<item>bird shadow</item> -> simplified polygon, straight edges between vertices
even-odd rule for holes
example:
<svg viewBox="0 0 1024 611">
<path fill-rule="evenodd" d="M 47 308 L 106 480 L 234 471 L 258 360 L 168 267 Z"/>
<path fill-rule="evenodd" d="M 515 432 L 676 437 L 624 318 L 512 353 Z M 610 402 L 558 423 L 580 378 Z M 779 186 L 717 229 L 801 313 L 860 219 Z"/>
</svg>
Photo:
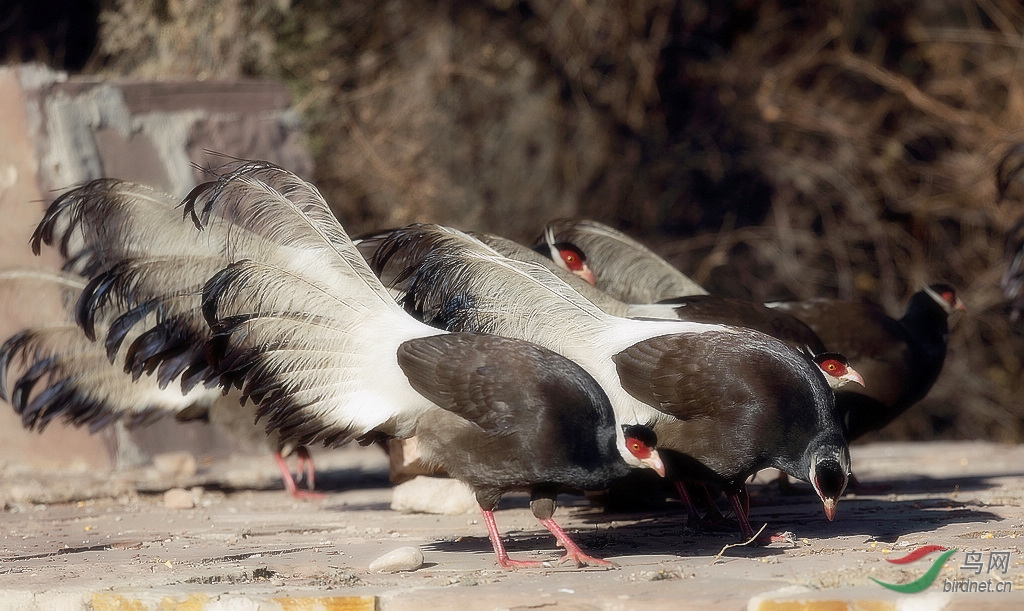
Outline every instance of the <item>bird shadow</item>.
<svg viewBox="0 0 1024 611">
<path fill-rule="evenodd" d="M 989 480 L 1014 476 L 1000 473 L 967 477 L 895 479 L 887 481 L 899 494 L 846 496 L 840 502 L 836 521 L 829 522 L 816 495 L 805 484 L 806 494 L 783 494 L 775 483 L 751 487 L 751 525 L 756 530 L 765 523 L 765 535 L 782 532 L 790 533 L 791 542 L 767 545 L 730 547 L 722 555 L 730 557 L 759 557 L 778 554 L 804 539 L 819 540 L 837 537 L 864 536 L 867 540 L 891 543 L 906 535 L 931 531 L 941 526 L 959 523 L 984 523 L 1002 521 L 1000 516 L 986 509 L 986 504 L 963 493 L 988 490 L 997 486 Z M 595 529 L 579 528 L 579 545 L 611 556 L 665 554 L 696 556 L 719 553 L 725 545 L 741 543 L 738 525 L 731 528 L 727 525 L 713 532 L 689 526 L 684 506 L 678 501 L 669 500 L 658 507 L 636 512 L 610 510 L 589 506 L 586 500 L 560 504 L 571 507 L 575 518 Z M 543 532 L 532 539 L 535 544 L 551 545 L 549 538 Z M 716 506 L 728 515 L 728 504 L 720 501 Z"/>
<path fill-rule="evenodd" d="M 877 541 L 891 543 L 908 534 L 931 531 L 940 526 L 958 523 L 980 523 L 1002 521 L 1000 516 L 985 508 L 989 506 L 971 494 L 997 488 L 994 479 L 1020 476 L 1024 474 L 994 474 L 947 478 L 918 477 L 871 480 L 868 485 L 887 489 L 884 493 L 847 494 L 839 501 L 837 518 L 833 523 L 824 518 L 820 502 L 805 483 L 795 485 L 806 494 L 784 494 L 774 485 L 763 486 L 752 498 L 751 521 L 762 520 L 785 528 L 795 524 L 800 537 L 823 538 L 838 536 L 865 535 Z"/>
<path fill-rule="evenodd" d="M 373 489 L 388 488 L 392 486 L 386 470 L 367 470 L 366 469 L 335 469 L 318 472 L 316 476 L 317 489 L 326 492 L 342 492 L 355 489 Z"/>
<path fill-rule="evenodd" d="M 332 469 L 318 470 L 316 475 L 315 493 L 337 493 L 355 490 L 368 490 L 390 488 L 391 484 L 386 471 L 376 471 L 357 468 Z M 251 491 L 285 491 L 285 487 L 280 478 L 268 478 L 262 482 L 248 482 L 244 484 L 236 484 L 229 480 L 209 476 L 202 484 L 208 490 L 215 490 L 227 494 Z M 305 483 L 299 483 L 299 488 L 305 490 Z"/>
</svg>

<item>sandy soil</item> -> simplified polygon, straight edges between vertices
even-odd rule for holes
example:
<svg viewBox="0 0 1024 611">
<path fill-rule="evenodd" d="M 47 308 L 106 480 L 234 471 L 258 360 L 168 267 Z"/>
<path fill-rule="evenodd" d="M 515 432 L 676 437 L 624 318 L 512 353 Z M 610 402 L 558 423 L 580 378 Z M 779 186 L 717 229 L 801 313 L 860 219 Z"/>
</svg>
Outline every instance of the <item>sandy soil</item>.
<svg viewBox="0 0 1024 611">
<path fill-rule="evenodd" d="M 887 487 L 876 494 L 849 494 L 840 504 L 837 520 L 829 524 L 813 494 L 783 494 L 767 472 L 752 487 L 752 524 L 792 533 L 792 541 L 756 547 L 723 547 L 740 539 L 736 531 L 699 532 L 689 527 L 677 501 L 657 509 L 608 511 L 581 497 L 563 496 L 556 517 L 587 551 L 614 561 L 616 569 L 556 567 L 509 572 L 497 568 L 480 515 L 405 514 L 391 511 L 386 459 L 377 448 L 355 448 L 319 455 L 321 500 L 295 502 L 282 491 L 272 459 L 241 459 L 200 466 L 196 474 L 149 468 L 123 472 L 51 471 L 6 464 L 0 489 L 5 509 L 0 516 L 0 607 L 18 608 L 58 601 L 70 607 L 99 608 L 110 598 L 158 603 L 197 597 L 206 604 L 246 601 L 261 608 L 287 608 L 280 602 L 369 595 L 377 609 L 450 608 L 539 608 L 652 609 L 690 607 L 761 609 L 782 602 L 828 601 L 955 608 L 1024 605 L 1024 556 L 1017 536 L 1024 534 L 1024 448 L 981 443 L 872 444 L 854 449 L 855 468 L 864 483 Z M 555 561 L 560 554 L 551 536 L 534 521 L 524 495 L 509 495 L 496 516 L 513 557 Z M 892 593 L 869 579 L 905 584 L 921 576 L 935 556 L 903 566 L 885 562 L 927 543 L 958 548 L 930 588 L 914 596 Z M 369 562 L 402 545 L 420 547 L 426 562 L 416 571 L 394 574 L 368 574 Z M 943 580 L 968 577 L 1012 582 L 1013 593 L 942 593 Z M 981 552 L 986 562 L 992 551 L 1010 551 L 1009 570 L 975 574 L 961 569 L 968 551 Z M 193 508 L 169 508 L 162 493 L 173 486 L 190 490 Z"/>
</svg>

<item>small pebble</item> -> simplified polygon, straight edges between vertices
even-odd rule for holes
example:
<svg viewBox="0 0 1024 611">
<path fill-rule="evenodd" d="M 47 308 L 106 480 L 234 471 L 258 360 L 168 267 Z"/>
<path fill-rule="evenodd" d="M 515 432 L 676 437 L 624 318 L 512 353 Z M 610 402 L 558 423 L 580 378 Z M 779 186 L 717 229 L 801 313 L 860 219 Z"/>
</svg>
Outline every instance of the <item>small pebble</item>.
<svg viewBox="0 0 1024 611">
<path fill-rule="evenodd" d="M 419 568 L 423 565 L 424 560 L 422 552 L 417 547 L 403 547 L 394 550 L 380 557 L 371 563 L 368 568 L 369 572 L 374 573 L 392 573 L 406 571 L 413 571 Z"/>
<path fill-rule="evenodd" d="M 173 488 L 166 491 L 163 498 L 165 507 L 169 509 L 190 509 L 194 507 L 194 500 L 192 492 L 181 488 Z"/>
</svg>

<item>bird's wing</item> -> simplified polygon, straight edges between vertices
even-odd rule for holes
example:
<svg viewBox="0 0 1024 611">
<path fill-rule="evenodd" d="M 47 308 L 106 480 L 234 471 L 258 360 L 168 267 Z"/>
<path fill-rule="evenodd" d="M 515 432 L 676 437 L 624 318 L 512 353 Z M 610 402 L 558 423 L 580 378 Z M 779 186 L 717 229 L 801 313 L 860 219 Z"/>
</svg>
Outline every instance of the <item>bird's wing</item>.
<svg viewBox="0 0 1024 611">
<path fill-rule="evenodd" d="M 525 368 L 516 366 L 528 363 L 538 348 L 525 342 L 489 335 L 458 333 L 413 339 L 402 344 L 398 352 L 398 361 L 413 387 L 437 405 L 474 423 L 484 430 L 495 433 L 510 432 L 516 423 L 518 410 L 527 406 L 529 402 L 523 396 L 532 386 L 518 376 Z"/>
<path fill-rule="evenodd" d="M 88 426 L 93 432 L 120 418 L 130 426 L 140 425 L 158 416 L 206 409 L 220 395 L 219 391 L 199 387 L 186 394 L 163 378 L 147 377 L 135 383 L 124 371 L 124 351 L 108 354 L 103 345 L 87 338 L 73 320 L 74 300 L 85 284 L 85 280 L 72 274 L 40 270 L 13 269 L 0 272 L 0 286 L 6 302 L 34 303 L 45 321 L 33 323 L 7 339 L 0 349 L 0 395 L 12 404 L 26 428 L 42 430 L 56 417 L 76 426 Z M 105 331 L 105 323 L 99 323 L 99 332 Z M 8 380 L 13 378 L 15 382 L 9 388 Z"/>
<path fill-rule="evenodd" d="M 796 350 L 816 354 L 826 351 L 822 341 L 810 327 L 791 314 L 780 309 L 770 308 L 761 303 L 748 300 L 705 295 L 695 295 L 670 300 L 679 319 L 700 322 L 714 322 L 744 327 L 757 330 L 782 340 Z"/>
<path fill-rule="evenodd" d="M 403 301 L 411 312 L 431 324 L 452 331 L 472 331 L 518 338 L 538 344 L 576 362 L 595 378 L 608 395 L 622 422 L 645 422 L 668 417 L 623 391 L 611 356 L 637 342 L 658 335 L 673 333 L 700 333 L 715 330 L 717 326 L 677 321 L 634 321 L 609 315 L 562 282 L 543 266 L 505 258 L 477 240 L 455 230 L 434 226 L 411 226 L 395 232 L 381 246 L 374 264 L 388 266 L 392 250 L 398 253 L 403 264 L 413 264 L 404 279 L 409 289 Z M 409 257 L 405 252 L 418 253 Z"/>
<path fill-rule="evenodd" d="M 677 334 L 657 336 L 634 344 L 613 357 L 622 387 L 633 397 L 683 421 L 699 417 L 715 418 L 717 411 L 728 405 L 741 405 L 749 399 L 750 391 L 741 383 L 742 377 L 724 375 L 729 367 L 742 367 L 743 363 L 723 358 L 727 353 L 715 349 L 715 342 L 732 341 L 743 341 L 747 334 L 731 334 L 727 332 L 712 332 L 705 334 Z"/>
</svg>

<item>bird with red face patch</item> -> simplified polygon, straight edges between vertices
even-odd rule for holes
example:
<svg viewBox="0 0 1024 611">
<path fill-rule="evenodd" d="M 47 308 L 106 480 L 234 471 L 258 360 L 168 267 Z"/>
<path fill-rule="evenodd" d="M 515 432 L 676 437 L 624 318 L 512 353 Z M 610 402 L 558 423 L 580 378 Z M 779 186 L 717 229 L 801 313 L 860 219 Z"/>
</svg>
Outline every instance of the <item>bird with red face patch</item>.
<svg viewBox="0 0 1024 611">
<path fill-rule="evenodd" d="M 580 278 L 592 286 L 596 286 L 596 279 L 591 269 L 587 263 L 586 255 L 578 247 L 571 243 L 555 241 L 552 228 L 548 227 L 545 231 L 545 243 L 537 248 L 546 249 L 545 254 L 552 260 L 557 267 Z"/>
<path fill-rule="evenodd" d="M 836 403 L 849 441 L 885 426 L 913 405 L 925 397 L 939 376 L 946 356 L 949 327 L 948 319 L 954 312 L 967 310 L 954 288 L 945 284 L 933 284 L 912 295 L 902 318 L 890 318 L 880 306 L 868 303 L 829 299 L 773 303 L 768 306 L 795 316 L 813 329 L 829 349 L 839 351 L 850 359 L 864 380 L 863 388 L 848 387 L 837 393 Z"/>
<path fill-rule="evenodd" d="M 430 324 L 453 331 L 473 330 L 524 339 L 546 346 L 574 360 L 591 373 L 608 394 L 620 422 L 648 424 L 658 436 L 658 445 L 671 479 L 706 481 L 725 486 L 732 495 L 738 495 L 746 478 L 763 468 L 774 467 L 811 482 L 830 516 L 844 489 L 849 468 L 849 454 L 834 412 L 834 397 L 819 367 L 781 341 L 751 329 L 678 320 L 628 319 L 606 313 L 542 265 L 509 258 L 475 238 L 452 228 L 420 224 L 396 230 L 380 241 L 371 259 L 374 270 L 382 277 L 393 278 L 407 310 Z M 744 511 L 739 517 L 746 536 L 753 535 Z"/>
<path fill-rule="evenodd" d="M 808 356 L 821 370 L 830 386 L 835 390 L 851 383 L 863 385 L 863 379 L 843 354 L 826 351 L 824 344 L 810 327 L 789 314 L 771 309 L 762 304 L 746 300 L 706 295 L 696 295 L 674 299 L 654 304 L 631 304 L 625 303 L 591 285 L 578 275 L 571 273 L 548 258 L 509 239 L 487 233 L 473 233 L 472 235 L 504 256 L 514 260 L 535 263 L 546 267 L 559 278 L 606 313 L 626 318 L 679 320 L 702 323 L 731 325 L 756 330 L 781 340 L 795 350 Z M 371 257 L 378 244 L 393 232 L 382 232 L 359 245 L 365 257 Z M 558 243 L 559 251 L 573 261 L 586 260 L 583 254 L 574 244 Z"/>
<path fill-rule="evenodd" d="M 827 352 L 819 337 L 805 324 L 788 314 L 770 309 L 762 304 L 747 300 L 724 298 L 707 295 L 695 295 L 669 300 L 665 303 L 651 304 L 626 304 L 596 288 L 546 257 L 513 241 L 492 234 L 474 233 L 472 235 L 506 257 L 516 260 L 543 265 L 563 281 L 606 313 L 627 318 L 679 320 L 712 324 L 727 324 L 763 332 L 784 342 L 817 366 L 832 389 L 836 390 L 852 383 L 862 385 L 864 381 L 845 356 L 832 352 Z M 697 492 L 704 492 L 700 479 L 686 481 L 677 477 L 673 482 L 693 524 L 705 524 L 706 520 L 700 516 L 691 487 Z M 737 512 L 742 530 L 747 536 L 752 531 L 747 525 L 746 495 L 743 486 L 735 486 L 727 490 L 733 507 Z M 393 231 L 378 234 L 362 245 L 364 256 L 369 257 Z M 576 259 L 574 253 L 580 252 L 573 244 L 558 243 L 558 252 Z M 699 471 L 691 467 L 677 471 Z"/>
<path fill-rule="evenodd" d="M 592 285 L 625 303 L 648 304 L 685 296 L 707 294 L 706 290 L 644 245 L 612 227 L 590 220 L 562 219 L 549 222 L 543 233 L 534 243 L 533 248 L 559 265 L 586 280 Z M 578 262 L 571 265 L 565 258 Z"/>
<path fill-rule="evenodd" d="M 528 490 L 533 513 L 567 551 L 560 561 L 607 566 L 608 562 L 585 554 L 552 519 L 556 495 L 563 490 L 595 490 L 638 467 L 665 473 L 653 432 L 637 423 L 619 421 L 602 387 L 582 367 L 551 350 L 523 340 L 471 332 L 450 333 L 416 321 L 399 306 L 364 261 L 316 188 L 288 171 L 266 162 L 247 162 L 192 191 L 170 218 L 144 219 L 154 200 L 169 197 L 123 181 L 101 180 L 67 193 L 39 232 L 42 241 L 78 247 L 90 280 L 77 305 L 79 323 L 94 332 L 106 330 L 105 343 L 116 352 L 125 341 L 124 370 L 180 383 L 182 390 L 205 386 L 238 389 L 270 433 L 287 445 L 339 444 L 416 436 L 422 457 L 468 485 L 477 497 L 499 565 L 508 568 L 541 564 L 508 558 L 492 513 L 505 491 Z"/>
</svg>

